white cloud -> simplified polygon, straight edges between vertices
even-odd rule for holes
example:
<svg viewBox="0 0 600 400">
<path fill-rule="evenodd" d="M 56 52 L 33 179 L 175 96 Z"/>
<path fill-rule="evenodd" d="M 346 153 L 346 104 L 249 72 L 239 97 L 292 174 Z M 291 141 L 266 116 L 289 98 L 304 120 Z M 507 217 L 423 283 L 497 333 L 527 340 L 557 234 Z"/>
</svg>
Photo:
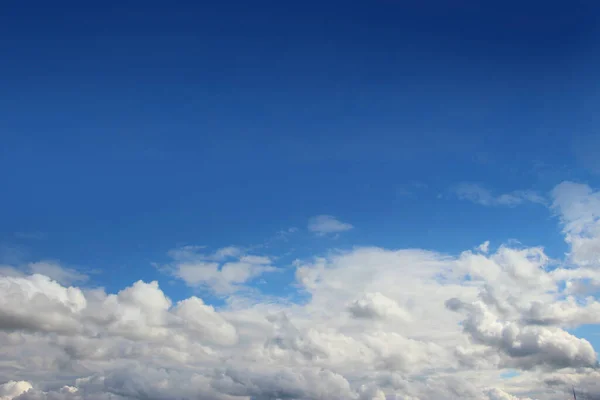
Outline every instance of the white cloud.
<svg viewBox="0 0 600 400">
<path fill-rule="evenodd" d="M 527 398 L 514 396 L 508 393 L 507 393 L 500 389 L 496 388 L 492 388 L 486 393 L 489 397 L 489 400 L 531 400 L 528 396 Z"/>
<path fill-rule="evenodd" d="M 555 187 L 552 192 L 553 202 L 552 206 L 559 216 L 562 224 L 567 243 L 570 245 L 570 261 L 577 265 L 600 267 L 600 191 L 593 191 L 588 185 L 571 182 L 563 182 Z"/>
<path fill-rule="evenodd" d="M 378 399 L 392 398 L 413 399 L 439 398 L 458 399 L 526 399 L 533 386 L 509 388 L 498 377 L 500 369 L 508 367 L 529 371 L 540 379 L 563 368 L 577 368 L 582 373 L 595 366 L 595 354 L 589 343 L 566 332 L 563 327 L 595 317 L 599 306 L 594 299 L 584 303 L 564 299 L 558 285 L 568 273 L 544 270 L 549 260 L 540 248 L 516 249 L 502 247 L 489 255 L 467 251 L 455 258 L 425 250 L 391 250 L 373 247 L 363 248 L 299 262 L 295 269 L 299 286 L 311 297 L 305 305 L 273 302 L 240 303 L 217 310 L 196 296 L 173 303 L 155 282 L 146 283 L 139 281 L 115 294 L 60 285 L 41 275 L 0 278 L 0 382 L 14 380 L 29 381 L 33 387 L 19 399 L 135 399 L 151 394 L 151 398 L 260 399 Z M 246 255 L 232 263 L 266 264 L 271 259 Z M 535 398 L 554 399 L 552 390 L 548 389 Z M 190 254 L 179 254 L 189 263 Z"/>
<path fill-rule="evenodd" d="M 258 256 L 245 253 L 243 249 L 231 246 L 219 249 L 212 253 L 202 253 L 203 247 L 185 246 L 168 252 L 170 256 L 174 259 L 172 263 L 166 267 L 173 275 L 181 279 L 191 287 L 205 287 L 219 294 L 228 294 L 244 288 L 243 284 L 268 272 L 273 272 L 277 270 L 272 264 L 271 258 L 264 256 Z"/>
<path fill-rule="evenodd" d="M 381 318 L 395 317 L 407 320 L 411 319 L 408 313 L 404 310 L 393 300 L 385 296 L 378 292 L 374 293 L 365 293 L 348 306 L 348 310 L 354 318 L 378 319 Z"/>
<path fill-rule="evenodd" d="M 206 286 L 226 296 L 225 306 L 216 309 L 197 296 L 172 302 L 156 282 L 138 281 L 114 293 L 62 284 L 42 275 L 0 276 L 0 400 L 164 399 L 257 400 L 287 399 L 294 400 L 382 400 L 387 399 L 560 400 L 572 384 L 592 398 L 600 396 L 597 355 L 590 343 L 572 333 L 568 328 L 600 322 L 600 303 L 593 296 L 581 295 L 580 285 L 600 279 L 600 272 L 590 263 L 556 267 L 541 247 L 515 248 L 505 245 L 492 250 L 485 244 L 454 256 L 426 250 L 361 247 L 297 261 L 294 266 L 296 283 L 306 300 L 298 304 L 273 298 L 248 300 L 240 292 L 254 277 L 272 267 L 272 258 L 232 248 L 210 252 L 198 247 L 181 247 L 169 253 L 174 261 L 163 269 L 185 280 L 189 284 Z M 567 235 L 577 235 L 594 225 L 592 191 L 577 192 L 563 186 L 557 194 L 570 193 L 556 205 Z M 520 374 L 508 380 L 499 376 L 509 367 Z"/>
<path fill-rule="evenodd" d="M 474 183 L 462 183 L 454 188 L 453 192 L 457 195 L 459 199 L 470 201 L 474 203 L 486 206 L 504 206 L 513 207 L 525 203 L 546 204 L 546 199 L 537 192 L 530 190 L 518 190 L 503 194 L 496 195 L 486 188 Z"/>
<path fill-rule="evenodd" d="M 238 256 L 244 252 L 241 248 L 234 246 L 229 246 L 227 247 L 221 248 L 216 251 L 213 256 L 213 260 L 214 259 L 218 261 L 222 261 L 229 258 L 234 258 Z"/>
<path fill-rule="evenodd" d="M 353 229 L 353 227 L 351 224 L 342 222 L 332 216 L 328 215 L 318 215 L 320 216 L 310 217 L 308 224 L 308 229 L 309 231 L 321 236 L 331 234 L 339 233 Z"/>
<path fill-rule="evenodd" d="M 7 330 L 23 330 L 57 332 L 72 332 L 78 328 L 77 314 L 87 306 L 85 297 L 80 289 L 71 287 L 64 287 L 42 275 L 33 275 L 25 278 L 19 277 L 0 277 L 0 291 L 2 295 L 0 299 L 0 329 Z"/>
<path fill-rule="evenodd" d="M 32 388 L 31 383 L 24 381 L 10 381 L 0 385 L 0 400 L 11 400 L 17 397 Z"/>
<path fill-rule="evenodd" d="M 31 273 L 45 275 L 60 283 L 69 285 L 69 284 L 86 281 L 89 277 L 87 275 L 72 269 L 66 268 L 54 262 L 43 261 L 43 262 L 28 263 L 28 269 Z"/>
<path fill-rule="evenodd" d="M 487 254 L 489 251 L 489 247 L 490 243 L 489 241 L 485 241 L 477 247 L 477 250 L 483 253 Z"/>
<path fill-rule="evenodd" d="M 68 285 L 75 283 L 81 283 L 86 281 L 90 278 L 85 274 L 72 269 L 63 267 L 59 263 L 52 261 L 39 261 L 26 264 L 22 264 L 17 266 L 7 265 L 0 265 L 0 276 L 6 276 L 21 277 L 27 274 L 38 274 L 46 276 L 62 284 Z"/>
</svg>

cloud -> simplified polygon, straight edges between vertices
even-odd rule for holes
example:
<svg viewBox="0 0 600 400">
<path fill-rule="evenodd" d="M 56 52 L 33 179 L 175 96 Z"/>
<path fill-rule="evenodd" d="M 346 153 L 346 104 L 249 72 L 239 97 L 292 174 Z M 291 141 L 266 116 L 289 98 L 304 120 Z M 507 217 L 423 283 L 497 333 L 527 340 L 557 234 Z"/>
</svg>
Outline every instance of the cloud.
<svg viewBox="0 0 600 400">
<path fill-rule="evenodd" d="M 411 320 L 407 312 L 400 307 L 395 301 L 385 296 L 378 292 L 374 293 L 366 293 L 349 305 L 348 310 L 354 318 L 379 319 L 381 318 L 396 317 L 407 320 Z"/>
<path fill-rule="evenodd" d="M 547 200 L 537 192 L 530 190 L 520 190 L 498 195 L 494 195 L 491 191 L 484 187 L 474 183 L 462 183 L 454 188 L 453 191 L 459 199 L 470 201 L 474 203 L 486 206 L 504 206 L 513 207 L 524 203 L 545 204 Z"/>
<path fill-rule="evenodd" d="M 195 246 L 185 246 L 170 251 L 169 255 L 173 258 L 173 263 L 162 267 L 176 277 L 181 279 L 188 285 L 192 287 L 202 287 L 207 288 L 218 294 L 228 294 L 245 288 L 244 284 L 268 272 L 274 272 L 278 269 L 272 265 L 271 257 L 246 254 L 243 249 L 231 246 L 218 249 L 213 253 L 202 253 L 203 248 Z"/>
<path fill-rule="evenodd" d="M 61 266 L 58 262 L 50 261 L 39 261 L 26 264 L 21 264 L 17 266 L 7 265 L 0 265 L 0 276 L 22 277 L 28 274 L 39 274 L 50 278 L 62 284 L 69 285 L 75 283 L 83 283 L 89 279 L 88 275 L 72 269 Z"/>
<path fill-rule="evenodd" d="M 10 381 L 0 385 L 0 400 L 11 400 L 22 394 L 32 388 L 31 383 L 24 381 Z"/>
<path fill-rule="evenodd" d="M 87 275 L 72 269 L 66 268 L 61 266 L 57 263 L 53 262 L 45 261 L 41 262 L 28 263 L 28 269 L 31 273 L 45 275 L 60 283 L 69 285 L 69 284 L 86 281 L 89 277 Z"/>
<path fill-rule="evenodd" d="M 175 302 L 168 298 L 156 282 L 136 282 L 112 295 L 99 289 L 70 288 L 41 275 L 0 278 L 0 382 L 15 380 L 30 382 L 32 388 L 19 399 L 132 399 L 136 398 L 271 399 L 382 399 L 387 398 L 526 399 L 528 387 L 512 391 L 498 385 L 499 370 L 508 367 L 539 374 L 540 379 L 562 369 L 594 370 L 596 355 L 589 343 L 568 333 L 564 327 L 598 315 L 596 301 L 566 301 L 559 287 L 568 271 L 546 271 L 549 260 L 541 248 L 514 249 L 502 245 L 495 253 L 486 254 L 467 251 L 455 257 L 424 250 L 396 250 L 373 247 L 359 248 L 297 262 L 296 268 L 297 285 L 309 296 L 307 303 L 265 302 L 234 302 L 218 310 L 195 296 Z M 192 262 L 197 256 L 212 260 L 218 252 L 199 254 L 199 249 L 176 250 L 183 263 Z M 222 261 L 262 265 L 271 259 L 236 253 L 236 261 Z M 553 399 L 550 389 L 544 398 Z"/>
<path fill-rule="evenodd" d="M 2 294 L 0 301 L 0 329 L 9 331 L 18 330 L 72 333 L 76 331 L 79 325 L 77 321 L 77 314 L 87 306 L 85 297 L 80 289 L 71 287 L 64 287 L 44 275 L 33 275 L 29 277 L 0 277 L 0 290 Z"/>
<path fill-rule="evenodd" d="M 464 310 L 469 317 L 463 322 L 464 330 L 475 343 L 493 347 L 506 357 L 503 366 L 527 369 L 548 366 L 554 368 L 577 367 L 595 367 L 597 363 L 595 351 L 588 341 L 578 338 L 559 328 L 551 326 L 529 325 L 525 323 L 499 318 L 498 313 L 483 302 L 479 301 L 469 304 L 462 303 L 456 299 L 451 299 L 446 303 L 449 308 L 456 311 Z"/>
<path fill-rule="evenodd" d="M 2 400 L 162 399 L 257 400 L 285 399 L 294 400 L 382 400 L 387 399 L 556 400 L 565 398 L 566 389 L 573 385 L 591 397 L 600 395 L 597 354 L 589 342 L 573 333 L 574 326 L 600 323 L 600 302 L 577 288 L 599 281 L 600 273 L 592 264 L 556 264 L 541 247 L 485 246 L 451 255 L 430 250 L 359 247 L 302 258 L 293 265 L 295 284 L 304 301 L 296 303 L 271 297 L 247 300 L 244 291 L 253 279 L 273 268 L 273 258 L 229 246 L 212 252 L 200 247 L 180 247 L 169 252 L 172 262 L 160 269 L 194 286 L 207 287 L 225 298 L 223 306 L 213 307 L 200 297 L 169 299 L 157 281 L 138 281 L 111 293 L 80 282 L 62 283 L 41 274 L 0 275 L 0 396 Z M 559 185 L 553 196 L 566 235 L 579 235 L 594 224 L 594 190 Z M 501 377 L 507 368 L 519 372 L 512 378 Z"/>
<path fill-rule="evenodd" d="M 23 276 L 26 274 L 25 273 L 17 268 L 14 267 L 9 265 L 0 265 L 0 276 L 11 276 L 15 277 L 19 276 Z"/>
<path fill-rule="evenodd" d="M 490 242 L 488 241 L 486 241 L 475 248 L 479 251 L 486 254 L 489 252 L 489 248 Z"/>
<path fill-rule="evenodd" d="M 600 266 L 600 191 L 594 191 L 587 185 L 567 181 L 556 186 L 552 192 L 553 203 L 552 207 L 560 218 L 566 240 L 570 247 L 569 259 L 572 263 L 582 266 Z"/>
<path fill-rule="evenodd" d="M 344 232 L 353 229 L 353 227 L 351 224 L 342 222 L 332 216 L 328 215 L 318 215 L 320 216 L 310 217 L 308 224 L 308 230 L 320 236 Z"/>
<path fill-rule="evenodd" d="M 527 398 L 514 396 L 508 393 L 507 393 L 500 389 L 496 388 L 493 388 L 486 392 L 487 396 L 488 394 L 489 400 L 531 400 L 528 396 Z"/>
</svg>

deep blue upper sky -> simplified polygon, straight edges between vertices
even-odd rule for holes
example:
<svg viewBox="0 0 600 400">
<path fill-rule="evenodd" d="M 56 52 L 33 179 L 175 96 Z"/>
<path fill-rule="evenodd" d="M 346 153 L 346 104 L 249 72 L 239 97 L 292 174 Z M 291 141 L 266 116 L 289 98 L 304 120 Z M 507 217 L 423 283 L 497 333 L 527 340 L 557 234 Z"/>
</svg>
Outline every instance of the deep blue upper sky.
<svg viewBox="0 0 600 400">
<path fill-rule="evenodd" d="M 335 242 L 336 246 L 372 244 L 389 247 L 425 247 L 447 252 L 462 251 L 490 238 L 498 244 L 514 237 L 529 245 L 545 244 L 554 257 L 565 251 L 557 222 L 544 207 L 532 203 L 518 208 L 484 207 L 458 200 L 450 190 L 462 182 L 476 182 L 499 194 L 523 189 L 546 192 L 565 178 L 598 184 L 593 146 L 598 129 L 597 110 L 600 69 L 598 23 L 600 4 L 592 1 L 550 2 L 403 1 L 383 0 L 344 2 L 221 1 L 207 2 L 106 1 L 96 2 L 6 1 L 0 14 L 0 168 L 2 179 L 0 218 L 1 264 L 54 258 L 72 266 L 100 270 L 99 281 L 110 288 L 123 287 L 122 281 L 161 276 L 149 263 L 160 262 L 168 250 L 185 243 L 219 246 L 260 244 L 288 227 L 305 227 L 308 217 L 328 213 L 351 223 L 357 228 Z M 293 245 L 302 257 L 330 246 L 301 231 Z M 129 269 L 116 279 L 110 271 L 124 267 Z"/>
</svg>

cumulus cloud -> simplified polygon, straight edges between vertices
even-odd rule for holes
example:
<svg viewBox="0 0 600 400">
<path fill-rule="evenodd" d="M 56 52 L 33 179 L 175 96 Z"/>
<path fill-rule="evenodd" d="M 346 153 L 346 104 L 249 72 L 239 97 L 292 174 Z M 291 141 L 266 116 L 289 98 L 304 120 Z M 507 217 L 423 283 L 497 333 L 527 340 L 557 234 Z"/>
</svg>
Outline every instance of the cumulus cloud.
<svg viewBox="0 0 600 400">
<path fill-rule="evenodd" d="M 334 234 L 344 232 L 353 229 L 353 227 L 350 223 L 345 223 L 330 215 L 318 215 L 320 216 L 310 217 L 308 224 L 308 230 L 320 236 L 323 236 L 329 234 Z"/>
<path fill-rule="evenodd" d="M 470 201 L 474 203 L 486 206 L 504 206 L 513 207 L 525 203 L 546 204 L 546 199 L 537 192 L 530 190 L 519 190 L 501 194 L 494 194 L 488 189 L 478 184 L 472 183 L 463 183 L 456 186 L 453 191 L 459 199 Z"/>
<path fill-rule="evenodd" d="M 0 400 L 11 400 L 26 392 L 32 388 L 32 386 L 29 382 L 25 381 L 10 381 L 0 385 Z"/>
<path fill-rule="evenodd" d="M 446 303 L 449 308 L 456 311 L 465 310 L 468 316 L 463 324 L 464 330 L 474 342 L 495 348 L 505 357 L 505 366 L 515 367 L 526 369 L 547 366 L 554 368 L 577 367 L 593 367 L 597 364 L 595 351 L 589 342 L 584 339 L 580 339 L 558 327 L 552 326 L 529 325 L 500 318 L 486 305 L 480 301 L 470 304 L 461 303 L 455 299 L 451 299 Z"/>
<path fill-rule="evenodd" d="M 7 330 L 23 330 L 57 332 L 72 332 L 78 328 L 77 314 L 86 307 L 86 300 L 81 290 L 77 288 L 65 287 L 43 275 L 33 275 L 29 277 L 0 277 L 0 291 L 2 295 L 0 299 L 0 329 Z"/>
<path fill-rule="evenodd" d="M 174 302 L 167 297 L 156 282 L 137 282 L 113 295 L 98 289 L 69 288 L 41 275 L 0 278 L 0 379 L 28 381 L 34 388 L 21 395 L 20 399 L 132 399 L 136 398 L 269 399 L 386 399 L 464 398 L 475 399 L 509 398 L 508 392 L 494 386 L 498 368 L 549 369 L 593 367 L 594 351 L 588 343 L 562 330 L 562 324 L 587 306 L 574 302 L 564 309 L 556 286 L 559 275 L 545 270 L 548 259 L 540 248 L 514 249 L 503 247 L 489 255 L 467 251 L 456 257 L 423 250 L 390 250 L 370 246 L 296 263 L 297 285 L 311 297 L 306 304 L 270 303 L 247 303 L 217 310 L 196 296 Z M 557 306 L 557 310 L 533 311 L 537 301 Z M 532 316 L 548 320 L 540 325 Z M 267 260 L 258 258 L 247 262 L 261 263 Z M 487 351 L 499 356 L 481 357 Z M 560 311 L 572 307 L 576 312 Z"/>
<path fill-rule="evenodd" d="M 489 399 L 490 400 L 531 400 L 528 396 L 527 398 L 514 396 L 508 393 L 507 393 L 500 389 L 496 388 L 491 388 L 493 389 L 488 390 L 486 394 L 488 395 Z"/>
<path fill-rule="evenodd" d="M 393 300 L 385 296 L 378 292 L 374 293 L 367 293 L 351 303 L 348 308 L 349 311 L 354 318 L 379 319 L 379 318 L 396 317 L 406 320 L 410 320 L 409 314 L 404 310 Z"/>
<path fill-rule="evenodd" d="M 221 248 L 212 253 L 203 253 L 204 248 L 195 246 L 185 246 L 170 251 L 169 255 L 173 258 L 173 263 L 162 267 L 176 277 L 181 279 L 188 285 L 194 287 L 205 287 L 219 294 L 228 294 L 242 289 L 244 284 L 268 272 L 273 272 L 277 270 L 273 265 L 270 257 L 247 254 L 243 249 L 233 246 Z"/>
<path fill-rule="evenodd" d="M 298 260 L 293 264 L 295 284 L 303 301 L 297 303 L 275 298 L 247 300 L 242 291 L 252 279 L 275 269 L 275 259 L 230 246 L 210 252 L 200 247 L 180 247 L 169 253 L 173 261 L 160 269 L 170 276 L 178 276 L 191 286 L 200 286 L 226 297 L 222 307 L 214 307 L 198 296 L 170 299 L 157 282 L 138 281 L 115 292 L 63 282 L 41 274 L 7 274 L 0 277 L 0 400 L 156 399 L 262 400 L 389 399 L 556 400 L 565 398 L 566 389 L 573 385 L 591 398 L 600 395 L 597 355 L 590 343 L 569 329 L 580 325 L 600 323 L 600 303 L 581 289 L 584 284 L 600 282 L 600 274 L 592 262 L 584 263 L 570 255 L 577 263 L 556 264 L 541 247 L 490 247 L 486 241 L 483 245 L 453 256 L 429 250 L 361 247 Z M 595 224 L 593 191 L 576 192 L 565 186 L 552 192 L 568 240 Z M 520 373 L 509 379 L 499 377 L 507 367 Z M 568 201 L 560 195 L 569 192 Z"/>
</svg>

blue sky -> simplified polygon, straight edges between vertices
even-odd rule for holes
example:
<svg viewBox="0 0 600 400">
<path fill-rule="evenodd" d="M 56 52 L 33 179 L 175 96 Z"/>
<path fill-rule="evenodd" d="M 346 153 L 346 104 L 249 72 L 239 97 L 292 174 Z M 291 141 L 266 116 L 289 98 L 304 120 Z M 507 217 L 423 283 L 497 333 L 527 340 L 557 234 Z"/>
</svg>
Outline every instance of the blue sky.
<svg viewBox="0 0 600 400">
<path fill-rule="evenodd" d="M 34 10 L 13 3 L 2 24 L 2 119 L 4 187 L 2 241 L 8 246 L 22 246 L 31 257 L 55 258 L 73 265 L 104 270 L 118 264 L 152 273 L 147 263 L 181 242 L 214 246 L 257 244 L 284 229 L 303 226 L 312 215 L 332 214 L 358 227 L 349 242 L 389 246 L 434 248 L 450 252 L 465 249 L 484 239 L 502 241 L 513 237 L 531 245 L 542 244 L 563 250 L 557 224 L 541 206 L 518 209 L 483 208 L 458 202 L 447 192 L 460 182 L 475 182 L 500 193 L 529 189 L 547 191 L 563 179 L 598 181 L 576 155 L 576 139 L 595 134 L 592 106 L 597 98 L 597 56 L 590 5 L 563 11 L 561 4 L 523 6 L 537 17 L 525 22 L 514 16 L 514 3 L 493 7 L 466 5 L 409 6 L 382 1 L 376 4 L 312 3 L 282 5 L 272 1 L 250 6 L 183 3 L 170 9 L 155 3 L 124 2 L 120 7 L 104 7 L 39 5 Z M 44 232 L 44 240 L 21 240 L 14 232 Z"/>
<path fill-rule="evenodd" d="M 365 246 L 389 249 L 422 249 L 455 256 L 488 240 L 493 251 L 506 244 L 529 248 L 539 246 L 560 264 L 569 264 L 563 209 L 552 208 L 554 187 L 567 180 L 599 189 L 597 104 L 599 99 L 598 6 L 592 2 L 503 2 L 499 5 L 433 1 L 422 4 L 382 0 L 365 2 L 186 2 L 122 1 L 91 5 L 78 2 L 7 2 L 0 18 L 0 110 L 0 167 L 3 191 L 0 212 L 0 264 L 24 271 L 40 260 L 88 276 L 79 282 L 82 288 L 101 287 L 113 294 L 137 281 L 158 281 L 163 292 L 175 302 L 196 294 L 209 304 L 224 306 L 231 292 L 191 284 L 174 270 L 187 260 L 222 263 L 250 256 L 265 257 L 280 272 L 260 272 L 243 283 L 267 297 L 300 299 L 296 262 Z M 598 328 L 584 327 L 579 332 L 599 350 Z M 236 255 L 218 257 L 218 249 L 237 247 Z"/>
</svg>

